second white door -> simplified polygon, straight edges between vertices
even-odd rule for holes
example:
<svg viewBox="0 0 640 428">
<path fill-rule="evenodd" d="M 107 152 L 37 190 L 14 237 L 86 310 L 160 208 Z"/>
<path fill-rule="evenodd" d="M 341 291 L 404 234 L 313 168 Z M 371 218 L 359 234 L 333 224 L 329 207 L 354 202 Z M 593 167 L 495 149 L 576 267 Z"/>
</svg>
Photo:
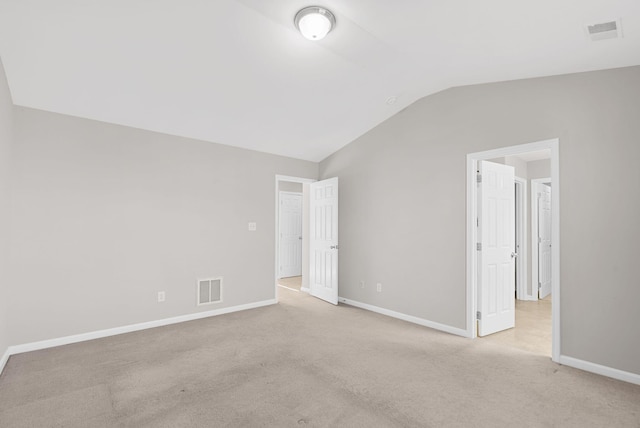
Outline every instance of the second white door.
<svg viewBox="0 0 640 428">
<path fill-rule="evenodd" d="M 279 262 L 279 278 L 298 276 L 302 275 L 302 195 L 298 193 L 280 192 L 279 203 L 279 237 L 280 241 Z"/>
<path fill-rule="evenodd" d="M 547 296 L 551 293 L 551 272 L 552 268 L 551 263 L 551 187 L 544 184 L 539 184 L 538 215 L 538 269 L 539 291 L 539 298 L 541 299 Z"/>
</svg>

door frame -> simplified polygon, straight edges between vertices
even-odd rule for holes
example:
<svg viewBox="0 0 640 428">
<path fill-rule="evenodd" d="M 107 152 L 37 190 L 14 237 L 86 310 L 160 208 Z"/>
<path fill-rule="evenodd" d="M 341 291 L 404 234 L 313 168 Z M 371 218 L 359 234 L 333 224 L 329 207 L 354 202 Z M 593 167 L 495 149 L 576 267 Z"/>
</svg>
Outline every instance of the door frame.
<svg viewBox="0 0 640 428">
<path fill-rule="evenodd" d="M 280 212 L 279 207 L 279 182 L 291 182 L 304 184 L 308 184 L 318 181 L 313 179 L 275 174 L 275 184 L 274 197 L 275 201 L 274 205 L 275 213 L 275 236 L 274 243 L 275 247 L 274 268 L 274 294 L 276 302 L 278 301 L 278 284 L 279 260 L 280 256 L 279 251 L 280 247 L 279 236 L 279 224 L 280 220 L 279 215 Z M 304 191 L 303 194 L 303 246 L 304 244 L 304 224 L 305 212 L 304 208 L 305 204 L 304 197 Z M 303 281 L 304 279 L 304 267 L 305 265 L 304 254 L 303 250 L 302 267 Z M 309 292 L 303 288 L 301 291 Z"/>
<path fill-rule="evenodd" d="M 291 195 L 300 196 L 303 206 L 304 204 L 304 192 L 278 191 L 278 220 L 277 233 L 278 257 L 278 264 L 276 272 L 276 279 L 281 279 L 280 272 L 280 250 L 281 252 L 280 243 L 281 245 L 280 238 L 280 208 L 283 195 Z M 304 219 L 304 208 L 305 207 L 301 206 L 301 215 Z M 301 256 L 301 264 L 302 262 L 302 254 Z M 302 250 L 302 244 L 300 248 Z"/>
<path fill-rule="evenodd" d="M 545 183 L 553 183 L 551 178 L 542 178 L 538 179 L 531 179 L 531 242 L 532 259 L 531 266 L 532 270 L 531 274 L 532 282 L 532 293 L 535 287 L 535 300 L 539 300 L 539 290 L 538 286 L 539 278 L 539 255 L 538 242 L 537 238 L 539 233 L 538 222 L 538 216 L 539 202 L 537 196 L 537 191 L 538 185 Z M 553 203 L 553 193 L 555 189 L 552 189 L 551 195 L 552 197 L 551 209 L 552 217 L 554 208 Z M 552 260 L 552 295 L 553 293 L 553 284 L 554 280 L 553 273 L 554 264 Z M 552 252 L 553 250 L 553 228 L 552 230 Z M 552 229 L 553 227 L 553 220 L 552 222 Z"/>
<path fill-rule="evenodd" d="M 514 180 L 518 189 L 516 193 L 516 232 L 517 240 L 520 244 L 520 248 L 517 249 L 518 255 L 516 259 L 517 273 L 517 295 L 519 300 L 530 300 L 529 295 L 527 292 L 528 284 L 527 253 L 528 255 L 527 224 L 527 180 L 516 176 Z"/>
<path fill-rule="evenodd" d="M 477 288 L 478 284 L 477 271 L 478 267 L 476 254 L 478 202 L 476 181 L 478 161 L 542 150 L 549 149 L 551 154 L 550 158 L 551 166 L 551 180 L 554 185 L 554 190 L 552 194 L 552 248 L 552 360 L 559 363 L 561 347 L 560 314 L 560 235 L 559 231 L 560 221 L 559 142 L 559 138 L 547 140 L 467 154 L 467 208 L 466 261 L 467 269 L 466 292 L 466 335 L 470 338 L 476 338 Z"/>
</svg>

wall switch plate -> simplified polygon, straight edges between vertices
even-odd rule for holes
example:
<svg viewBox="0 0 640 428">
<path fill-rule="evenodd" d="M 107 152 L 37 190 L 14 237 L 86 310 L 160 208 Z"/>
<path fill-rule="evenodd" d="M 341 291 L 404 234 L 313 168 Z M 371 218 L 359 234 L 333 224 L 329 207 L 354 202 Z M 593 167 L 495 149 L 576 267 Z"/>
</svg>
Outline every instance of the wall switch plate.
<svg viewBox="0 0 640 428">
<path fill-rule="evenodd" d="M 254 222 L 249 222 L 248 225 L 248 230 L 251 231 L 256 231 L 257 229 L 257 224 Z"/>
<path fill-rule="evenodd" d="M 377 292 L 381 292 L 382 290 L 382 285 L 381 283 L 377 283 L 376 286 L 377 288 Z"/>
<path fill-rule="evenodd" d="M 365 285 L 365 282 L 364 281 L 360 281 L 360 288 L 363 289 L 364 289 Z"/>
<path fill-rule="evenodd" d="M 163 291 L 159 291 L 157 297 L 158 302 L 164 302 L 165 300 L 165 292 Z"/>
</svg>

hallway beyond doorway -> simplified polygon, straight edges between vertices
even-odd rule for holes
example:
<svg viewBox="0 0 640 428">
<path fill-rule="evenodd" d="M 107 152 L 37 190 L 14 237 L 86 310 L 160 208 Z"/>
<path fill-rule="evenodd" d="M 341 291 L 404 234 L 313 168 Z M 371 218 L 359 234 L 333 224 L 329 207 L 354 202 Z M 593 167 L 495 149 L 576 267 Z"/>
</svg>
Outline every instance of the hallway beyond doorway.
<svg viewBox="0 0 640 428">
<path fill-rule="evenodd" d="M 484 337 L 483 340 L 487 340 L 531 352 L 540 355 L 551 356 L 552 332 L 552 314 L 551 310 L 552 304 L 552 296 L 550 295 L 543 299 L 536 301 L 530 301 L 516 300 L 516 319 L 514 328 L 500 332 Z"/>
<path fill-rule="evenodd" d="M 302 276 L 296 276 L 292 277 L 282 278 L 278 279 L 278 285 L 285 288 L 295 291 L 301 291 L 302 280 Z"/>
</svg>

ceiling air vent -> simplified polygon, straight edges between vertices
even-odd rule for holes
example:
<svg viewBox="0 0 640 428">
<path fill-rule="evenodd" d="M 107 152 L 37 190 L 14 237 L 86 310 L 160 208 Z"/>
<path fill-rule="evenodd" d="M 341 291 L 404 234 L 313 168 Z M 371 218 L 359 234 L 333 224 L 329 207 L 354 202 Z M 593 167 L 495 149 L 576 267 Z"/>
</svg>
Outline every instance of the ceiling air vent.
<svg viewBox="0 0 640 428">
<path fill-rule="evenodd" d="M 621 29 L 620 20 L 614 20 L 616 21 L 604 22 L 586 26 L 587 33 L 592 41 L 597 41 L 602 40 L 622 37 L 622 33 Z"/>
</svg>

